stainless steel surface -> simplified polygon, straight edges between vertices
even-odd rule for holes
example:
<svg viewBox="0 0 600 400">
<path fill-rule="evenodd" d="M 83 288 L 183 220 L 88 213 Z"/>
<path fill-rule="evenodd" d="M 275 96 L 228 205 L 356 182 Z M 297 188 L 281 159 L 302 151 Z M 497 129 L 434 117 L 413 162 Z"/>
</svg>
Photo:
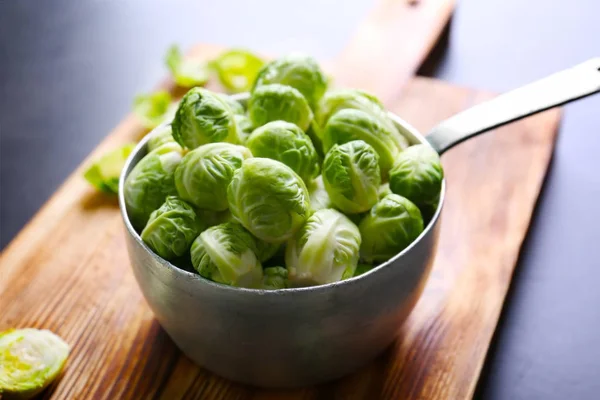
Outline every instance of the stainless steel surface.
<svg viewBox="0 0 600 400">
<path fill-rule="evenodd" d="M 600 92 L 600 57 L 599 57 L 509 92 L 460 113 L 443 122 L 434 128 L 426 137 L 429 143 L 441 154 L 455 145 L 471 137 L 497 127 L 556 106 L 564 104 L 595 93 Z"/>
<path fill-rule="evenodd" d="M 123 194 L 123 185 L 126 177 L 146 152 L 147 137 L 140 142 L 127 161 L 120 179 L 119 202 L 127 233 L 127 245 L 134 275 L 147 301 L 160 323 L 179 348 L 196 363 L 224 377 L 241 382 L 263 387 L 288 387 L 307 386 L 337 378 L 352 372 L 379 354 L 394 340 L 399 328 L 420 296 L 430 271 L 435 252 L 441 211 L 445 198 L 446 184 L 444 180 L 438 209 L 423 233 L 407 248 L 393 258 L 361 276 L 328 285 L 270 291 L 236 288 L 211 282 L 197 275 L 178 268 L 154 254 L 143 242 L 128 220 Z M 440 124 L 426 140 L 417 130 L 394 114 L 389 115 L 411 143 L 431 143 L 440 153 L 461 141 L 491 128 L 600 90 L 599 59 L 514 91 L 460 114 Z M 243 102 L 248 95 L 239 95 L 238 99 Z"/>
</svg>

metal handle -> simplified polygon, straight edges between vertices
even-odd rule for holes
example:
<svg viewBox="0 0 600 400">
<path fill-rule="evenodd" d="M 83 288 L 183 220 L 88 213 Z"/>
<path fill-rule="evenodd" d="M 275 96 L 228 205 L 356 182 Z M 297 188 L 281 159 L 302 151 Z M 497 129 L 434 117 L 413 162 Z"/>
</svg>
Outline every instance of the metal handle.
<svg viewBox="0 0 600 400">
<path fill-rule="evenodd" d="M 426 138 L 436 151 L 441 154 L 457 144 L 476 135 L 531 115 L 578 99 L 595 93 L 600 92 L 600 57 L 599 57 L 509 92 L 460 113 L 442 122 L 429 133 Z"/>
</svg>

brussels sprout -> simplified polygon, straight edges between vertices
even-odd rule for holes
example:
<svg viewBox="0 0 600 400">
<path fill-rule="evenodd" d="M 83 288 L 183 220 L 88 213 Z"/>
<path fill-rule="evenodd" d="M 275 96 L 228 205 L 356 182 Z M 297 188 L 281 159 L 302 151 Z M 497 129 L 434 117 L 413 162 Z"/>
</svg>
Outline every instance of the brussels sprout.
<svg viewBox="0 0 600 400">
<path fill-rule="evenodd" d="M 173 137 L 172 132 L 172 128 L 170 124 L 169 125 L 165 125 L 155 130 L 150 133 L 151 136 L 147 143 L 148 152 L 152 151 L 160 147 L 165 144 L 170 143 L 176 143 Z"/>
<path fill-rule="evenodd" d="M 310 183 L 307 187 L 309 191 L 310 205 L 311 209 L 314 211 L 327 208 L 333 208 L 333 204 L 325 188 L 323 181 L 322 175 L 320 175 Z"/>
<path fill-rule="evenodd" d="M 302 180 L 291 168 L 280 162 L 265 158 L 251 158 L 244 161 L 241 168 L 236 171 L 228 188 L 228 196 L 229 206 L 233 216 L 247 229 L 259 239 L 269 242 L 281 242 L 290 238 L 309 216 L 309 196 L 305 185 Z"/>
<path fill-rule="evenodd" d="M 217 93 L 217 96 L 222 99 L 224 103 L 228 105 L 233 113 L 236 115 L 243 115 L 245 114 L 245 110 L 242 104 L 237 101 L 230 96 L 225 94 L 219 93 Z"/>
<path fill-rule="evenodd" d="M 365 264 L 358 264 L 353 276 L 355 277 L 363 274 L 373 269 L 373 265 Z"/>
<path fill-rule="evenodd" d="M 31 399 L 46 388 L 59 375 L 63 368 L 70 351 L 70 346 L 59 337 L 50 331 L 27 328 L 15 330 L 11 329 L 0 333 L 0 398 L 5 395 L 7 399 Z"/>
<path fill-rule="evenodd" d="M 241 167 L 243 160 L 252 157 L 250 151 L 245 147 L 228 143 L 211 143 L 199 147 L 186 154 L 175 171 L 175 184 L 180 197 L 200 208 L 218 211 L 222 211 L 228 208 L 227 193 L 227 188 L 236 170 Z"/>
<path fill-rule="evenodd" d="M 390 194 L 377 203 L 360 223 L 359 227 L 363 240 L 360 251 L 362 259 L 369 263 L 386 261 L 400 252 L 413 242 L 423 231 L 423 220 L 419 208 L 406 198 L 395 194 Z"/>
<path fill-rule="evenodd" d="M 263 272 L 261 264 L 254 252 L 255 240 L 249 232 L 236 222 L 228 222 L 210 228 L 201 233 L 193 242 L 190 252 L 193 266 L 200 275 L 216 282 L 238 287 L 259 288 L 262 284 Z"/>
<path fill-rule="evenodd" d="M 279 250 L 282 244 L 278 243 L 274 243 L 268 242 L 255 238 L 256 246 L 254 247 L 254 251 L 257 257 L 262 264 L 272 258 Z"/>
<path fill-rule="evenodd" d="M 288 273 L 287 269 L 279 266 L 263 268 L 263 283 L 262 288 L 268 290 L 274 290 L 287 288 L 289 287 L 288 278 Z"/>
<path fill-rule="evenodd" d="M 444 174 L 439 155 L 428 145 L 421 144 L 412 146 L 407 149 L 398 155 L 394 164 L 389 173 L 389 182 L 392 192 L 407 198 L 419 206 L 433 203 L 440 193 Z"/>
<path fill-rule="evenodd" d="M 159 91 L 149 94 L 139 95 L 135 97 L 133 107 L 134 114 L 136 115 L 144 127 L 148 129 L 153 129 L 161 123 L 168 117 L 170 109 L 172 98 L 169 92 L 165 91 Z"/>
<path fill-rule="evenodd" d="M 308 219 L 306 223 L 287 244 L 286 251 L 286 264 L 288 268 L 290 282 L 295 286 L 299 286 L 331 283 L 341 280 L 344 274 L 353 275 L 359 259 L 359 251 L 361 244 L 361 235 L 357 226 L 344 215 L 333 209 L 323 209 L 317 211 Z"/>
<path fill-rule="evenodd" d="M 163 204 L 167 196 L 177 194 L 174 178 L 174 173 L 181 160 L 181 148 L 175 143 L 168 143 L 149 153 L 135 166 L 126 179 L 124 187 L 124 196 L 128 215 L 133 226 L 139 230 L 145 226 L 151 213 Z"/>
<path fill-rule="evenodd" d="M 297 173 L 307 183 L 319 174 L 319 162 L 317 153 L 311 140 L 299 127 L 294 124 L 283 121 L 272 121 L 254 130 L 248 139 L 246 145 L 255 157 L 270 158 L 284 163 Z"/>
<path fill-rule="evenodd" d="M 337 112 L 328 120 L 323 132 L 323 139 L 324 151 L 327 153 L 334 144 L 342 144 L 354 140 L 363 140 L 373 147 L 379 156 L 379 164 L 382 172 L 385 173 L 392 167 L 395 158 L 400 151 L 394 138 L 394 133 L 386 128 L 379 120 L 361 110 L 345 109 Z"/>
<path fill-rule="evenodd" d="M 219 80 L 224 87 L 231 92 L 242 92 L 249 91 L 252 87 L 257 75 L 264 63 L 262 59 L 248 51 L 240 49 L 232 49 L 221 54 L 210 64 L 217 72 Z"/>
<path fill-rule="evenodd" d="M 381 184 L 381 175 L 379 165 L 379 158 L 373 147 L 361 140 L 354 140 L 341 145 L 334 145 L 325 157 L 322 176 L 325 188 L 334 206 L 347 214 L 357 214 L 368 210 L 378 201 L 378 190 Z"/>
<path fill-rule="evenodd" d="M 241 144 L 245 144 L 248 138 L 253 131 L 253 127 L 252 123 L 249 118 L 245 115 L 235 114 L 235 121 L 237 126 L 238 134 L 238 139 Z"/>
<path fill-rule="evenodd" d="M 106 193 L 118 193 L 119 178 L 123 167 L 131 151 L 135 148 L 135 144 L 127 144 L 109 152 L 101 157 L 88 168 L 83 175 L 85 179 L 99 190 Z"/>
<path fill-rule="evenodd" d="M 436 198 L 429 202 L 422 204 L 419 205 L 419 207 L 423 217 L 424 223 L 426 225 L 430 222 L 438 208 L 439 204 L 440 196 L 441 191 L 436 197 Z"/>
<path fill-rule="evenodd" d="M 378 190 L 378 199 L 380 200 L 387 196 L 387 195 L 392 194 L 392 192 L 389 186 L 389 182 L 388 182 L 381 185 Z"/>
<path fill-rule="evenodd" d="M 257 76 L 253 91 L 262 86 L 277 83 L 295 88 L 305 97 L 311 107 L 315 109 L 327 88 L 327 80 L 319 65 L 314 58 L 298 53 L 293 53 L 268 63 L 261 69 Z"/>
<path fill-rule="evenodd" d="M 168 196 L 164 204 L 150 215 L 148 222 L 141 234 L 142 239 L 153 251 L 164 259 L 169 260 L 183 255 L 188 251 L 192 242 L 205 227 L 193 208 L 184 201 L 174 196 Z"/>
<path fill-rule="evenodd" d="M 203 85 L 208 81 L 209 77 L 208 67 L 206 62 L 192 59 L 184 59 L 184 58 L 178 46 L 174 45 L 168 49 L 165 58 L 165 62 L 172 75 L 174 80 L 179 86 L 188 87 Z"/>
<path fill-rule="evenodd" d="M 249 116 L 254 126 L 261 126 L 269 122 L 279 120 L 286 121 L 297 125 L 303 132 L 308 129 L 313 117 L 313 114 L 306 100 L 299 91 L 291 87 L 278 84 L 261 86 L 255 90 L 249 100 L 248 107 Z"/>
<path fill-rule="evenodd" d="M 180 103 L 172 123 L 173 135 L 176 141 L 184 147 L 191 149 L 198 147 L 204 144 L 218 142 L 228 142 L 232 143 L 237 142 L 238 138 L 237 127 L 232 110 L 222 99 L 219 95 L 206 89 L 196 87 L 190 90 L 185 94 Z"/>
</svg>

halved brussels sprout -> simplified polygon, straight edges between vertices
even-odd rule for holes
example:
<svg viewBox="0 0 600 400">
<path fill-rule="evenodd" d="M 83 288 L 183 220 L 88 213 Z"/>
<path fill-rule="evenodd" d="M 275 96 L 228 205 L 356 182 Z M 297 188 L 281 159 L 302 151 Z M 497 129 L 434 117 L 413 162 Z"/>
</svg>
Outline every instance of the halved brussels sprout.
<svg viewBox="0 0 600 400">
<path fill-rule="evenodd" d="M 343 144 L 353 140 L 362 140 L 372 146 L 379 155 L 379 163 L 382 173 L 386 173 L 392 167 L 395 157 L 399 154 L 400 150 L 394 137 L 395 133 L 388 129 L 377 119 L 361 110 L 347 109 L 343 109 L 334 114 L 328 121 L 323 132 L 323 139 L 324 151 L 327 153 L 334 144 Z"/>
<path fill-rule="evenodd" d="M 252 123 L 249 118 L 245 115 L 235 114 L 235 121 L 237 125 L 238 135 L 238 139 L 241 144 L 245 144 L 248 138 L 253 131 L 253 127 Z"/>
<path fill-rule="evenodd" d="M 179 86 L 188 87 L 203 85 L 209 80 L 209 72 L 207 63 L 201 60 L 185 59 L 177 45 L 173 45 L 168 50 L 165 56 L 165 62 L 172 75 L 174 80 Z"/>
<path fill-rule="evenodd" d="M 276 266 L 274 267 L 268 267 L 263 269 L 263 283 L 262 288 L 268 290 L 274 290 L 288 288 L 289 286 L 288 277 L 288 273 L 287 269 L 283 267 Z"/>
<path fill-rule="evenodd" d="M 309 189 L 310 205 L 311 209 L 314 211 L 327 208 L 333 208 L 333 204 L 325 188 L 323 181 L 322 175 L 320 175 L 307 185 L 308 191 Z"/>
<path fill-rule="evenodd" d="M 263 85 L 254 90 L 249 100 L 248 107 L 249 116 L 254 126 L 258 127 L 272 121 L 282 120 L 295 124 L 304 132 L 308 129 L 313 117 L 313 114 L 306 100 L 300 92 L 292 87 L 278 84 Z"/>
<path fill-rule="evenodd" d="M 231 49 L 219 55 L 216 59 L 211 62 L 211 66 L 216 70 L 219 80 L 224 87 L 231 92 L 242 92 L 249 91 L 252 87 L 257 75 L 264 63 L 262 59 L 247 50 L 237 49 Z"/>
<path fill-rule="evenodd" d="M 174 173 L 182 158 L 180 145 L 174 143 L 167 143 L 149 153 L 139 161 L 126 178 L 124 189 L 124 195 L 128 216 L 133 226 L 139 231 L 145 226 L 151 213 L 163 204 L 167 196 L 177 194 L 175 184 Z"/>
<path fill-rule="evenodd" d="M 227 188 L 236 170 L 241 167 L 243 160 L 252 157 L 250 150 L 245 147 L 228 143 L 211 143 L 199 147 L 186 154 L 175 171 L 175 184 L 180 197 L 200 208 L 218 211 L 222 211 L 228 209 Z"/>
<path fill-rule="evenodd" d="M 327 89 L 327 79 L 316 60 L 309 56 L 298 53 L 293 53 L 286 56 L 279 58 L 268 63 L 260 70 L 253 88 L 253 92 L 261 86 L 276 83 L 293 87 L 299 91 L 305 97 L 309 104 L 313 110 L 318 105 L 319 101 Z"/>
<path fill-rule="evenodd" d="M 241 168 L 236 171 L 228 188 L 228 196 L 229 206 L 233 216 L 247 229 L 254 235 L 260 239 L 269 242 L 281 242 L 290 238 L 309 216 L 310 208 L 308 191 L 302 180 L 291 168 L 280 162 L 265 158 L 251 158 L 244 161 Z"/>
<path fill-rule="evenodd" d="M 238 287 L 257 288 L 262 286 L 263 272 L 261 264 L 254 252 L 255 240 L 249 232 L 236 222 L 227 222 L 208 229 L 201 233 L 193 242 L 190 252 L 193 266 L 200 275 L 216 282 Z"/>
<path fill-rule="evenodd" d="M 122 169 L 131 152 L 135 148 L 135 144 L 130 143 L 109 152 L 101 157 L 89 167 L 84 174 L 85 179 L 99 190 L 106 193 L 118 193 L 119 179 Z"/>
<path fill-rule="evenodd" d="M 377 152 L 368 144 L 361 140 L 354 140 L 341 145 L 334 145 L 325 156 L 322 175 L 325 188 L 334 206 L 347 214 L 355 214 L 367 211 L 377 203 L 378 197 L 378 190 L 381 184 L 381 174 L 379 166 L 379 158 Z"/>
<path fill-rule="evenodd" d="M 150 129 L 154 128 L 164 121 L 165 121 L 169 114 L 171 107 L 172 98 L 169 92 L 162 90 L 149 94 L 137 95 L 134 100 L 133 111 L 145 128 Z"/>
<path fill-rule="evenodd" d="M 218 94 L 202 88 L 195 87 L 187 92 L 180 102 L 172 123 L 173 136 L 177 142 L 188 149 L 192 149 L 208 143 L 221 142 L 227 142 L 234 143 L 238 141 L 237 126 L 235 122 L 234 113 Z"/>
<path fill-rule="evenodd" d="M 361 244 L 361 235 L 357 226 L 344 215 L 335 209 L 323 209 L 317 211 L 309 218 L 305 224 L 287 244 L 286 251 L 286 263 L 289 273 L 290 282 L 295 286 L 316 285 L 340 281 L 345 274 L 353 275 L 359 259 L 359 251 Z"/>
<path fill-rule="evenodd" d="M 9 330 L 0 333 L 0 398 L 5 395 L 7 399 L 31 399 L 46 388 L 62 371 L 70 351 L 70 346 L 57 335 L 48 330 L 41 330 L 30 328 L 25 329 Z"/>
<path fill-rule="evenodd" d="M 440 193 L 444 174 L 439 155 L 429 145 L 419 144 L 410 147 L 398 155 L 394 164 L 389 173 L 389 182 L 392 192 L 407 198 L 419 206 L 433 203 Z"/>
<path fill-rule="evenodd" d="M 423 220 L 419 208 L 406 198 L 395 194 L 390 194 L 379 201 L 363 219 L 360 223 L 359 227 L 363 240 L 360 251 L 362 259 L 368 263 L 388 261 L 387 260 L 399 253 L 412 243 L 423 231 Z"/>
<path fill-rule="evenodd" d="M 148 152 L 152 151 L 160 147 L 165 144 L 170 143 L 176 143 L 173 137 L 172 132 L 172 128 L 170 124 L 168 124 L 156 129 L 150 133 L 151 136 L 147 143 Z"/>
<path fill-rule="evenodd" d="M 230 96 L 225 94 L 220 93 L 216 93 L 230 108 L 232 112 L 236 115 L 243 115 L 245 114 L 245 110 L 242 104 L 237 101 Z"/>
<path fill-rule="evenodd" d="M 248 139 L 246 145 L 255 157 L 260 157 L 273 159 L 282 162 L 291 168 L 307 183 L 319 174 L 319 162 L 317 153 L 311 140 L 297 125 L 283 121 L 272 121 L 254 130 Z"/>
<path fill-rule="evenodd" d="M 183 255 L 188 251 L 193 241 L 206 226 L 200 219 L 193 208 L 184 201 L 174 196 L 168 196 L 162 206 L 151 213 L 147 224 L 141 234 L 142 239 L 153 251 L 164 259 L 169 260 Z"/>
</svg>

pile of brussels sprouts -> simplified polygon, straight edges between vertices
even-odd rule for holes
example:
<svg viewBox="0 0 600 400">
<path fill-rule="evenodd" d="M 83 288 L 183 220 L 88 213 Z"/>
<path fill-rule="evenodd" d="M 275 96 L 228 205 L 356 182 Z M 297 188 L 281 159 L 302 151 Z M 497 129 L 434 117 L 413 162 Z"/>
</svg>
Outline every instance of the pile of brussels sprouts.
<svg viewBox="0 0 600 400">
<path fill-rule="evenodd" d="M 230 96 L 199 87 L 191 88 L 178 104 L 172 120 L 153 131 L 147 143 L 148 153 L 133 169 L 125 181 L 124 194 L 129 219 L 148 247 L 158 255 L 181 268 L 191 270 L 212 281 L 239 287 L 271 289 L 328 284 L 355 276 L 392 257 L 412 243 L 421 233 L 437 207 L 443 176 L 439 156 L 427 145 L 410 145 L 389 117 L 383 105 L 372 95 L 356 89 L 328 89 L 326 78 L 315 59 L 301 54 L 291 54 L 262 65 L 250 90 L 250 98 L 242 104 Z"/>
</svg>

